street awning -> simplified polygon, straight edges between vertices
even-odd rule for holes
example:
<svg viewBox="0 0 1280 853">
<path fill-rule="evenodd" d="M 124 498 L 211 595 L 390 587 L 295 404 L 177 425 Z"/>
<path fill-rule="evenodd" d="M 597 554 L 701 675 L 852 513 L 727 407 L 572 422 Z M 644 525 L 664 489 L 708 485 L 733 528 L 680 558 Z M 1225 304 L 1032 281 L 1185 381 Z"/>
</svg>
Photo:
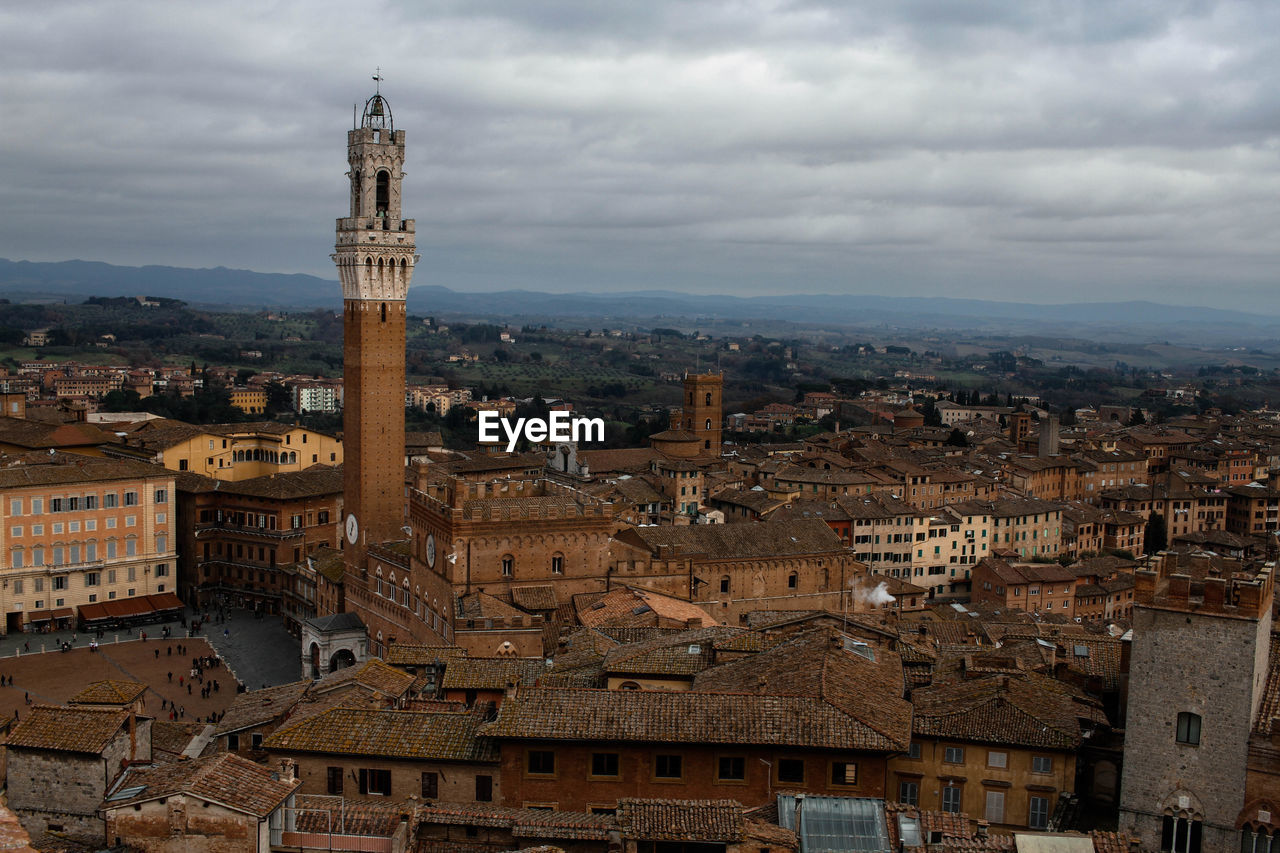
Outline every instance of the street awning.
<svg viewBox="0 0 1280 853">
<path fill-rule="evenodd" d="M 59 608 L 52 611 L 52 618 L 55 620 L 59 620 L 69 618 L 73 618 L 75 615 L 75 611 L 71 608 Z"/>
<path fill-rule="evenodd" d="M 49 610 L 40 610 L 36 611 L 32 611 L 28 616 L 28 622 L 37 622 L 50 621 L 52 617 L 52 612 Z"/>
</svg>

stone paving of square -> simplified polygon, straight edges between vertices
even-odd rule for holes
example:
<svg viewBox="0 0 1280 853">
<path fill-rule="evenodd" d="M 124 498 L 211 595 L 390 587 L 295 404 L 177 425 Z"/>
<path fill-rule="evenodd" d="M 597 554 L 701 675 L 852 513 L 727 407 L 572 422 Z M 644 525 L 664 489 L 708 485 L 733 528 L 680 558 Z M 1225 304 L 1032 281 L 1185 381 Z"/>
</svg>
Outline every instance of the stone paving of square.
<svg viewBox="0 0 1280 853">
<path fill-rule="evenodd" d="M 222 623 L 215 614 L 196 637 L 187 637 L 187 629 L 177 623 L 147 625 L 132 631 L 109 631 L 99 640 L 95 634 L 68 631 L 39 634 L 12 634 L 0 640 L 0 675 L 13 678 L 13 686 L 0 687 L 0 713 L 9 718 L 16 712 L 20 718 L 29 698 L 32 703 L 63 703 L 93 681 L 105 679 L 138 681 L 148 684 L 146 712 L 160 719 L 169 719 L 168 702 L 177 707 L 176 720 L 199 721 L 224 710 L 235 697 L 238 677 L 248 690 L 298 680 L 300 673 L 298 645 L 276 616 L 256 619 L 250 611 L 232 610 Z M 208 669 L 191 684 L 192 657 L 219 657 L 222 664 Z M 201 687 L 216 680 L 220 689 L 202 698 Z M 162 639 L 164 627 L 170 628 L 170 639 Z M 61 651 L 61 643 L 72 643 L 70 651 Z M 97 652 L 88 647 L 95 639 L 99 644 Z M 195 614 L 187 612 L 188 625 Z"/>
</svg>

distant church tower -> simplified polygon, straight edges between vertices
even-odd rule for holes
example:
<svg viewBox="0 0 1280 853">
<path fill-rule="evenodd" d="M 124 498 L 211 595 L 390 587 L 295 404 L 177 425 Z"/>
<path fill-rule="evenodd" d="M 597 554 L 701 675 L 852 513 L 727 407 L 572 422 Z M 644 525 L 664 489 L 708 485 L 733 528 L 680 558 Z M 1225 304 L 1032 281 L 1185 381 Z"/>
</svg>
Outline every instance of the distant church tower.
<svg viewBox="0 0 1280 853">
<path fill-rule="evenodd" d="M 350 215 L 337 220 L 334 260 L 339 273 L 344 299 L 344 530 L 348 572 L 362 572 L 367 545 L 405 538 L 404 458 L 405 436 L 404 426 L 406 298 L 415 263 L 414 221 L 401 219 L 401 187 L 406 133 L 395 129 L 389 103 L 379 93 L 367 99 L 359 126 L 348 132 Z"/>
<path fill-rule="evenodd" d="M 683 406 L 677 419 L 672 424 L 672 428 L 694 433 L 699 442 L 699 455 L 717 457 L 721 455 L 723 414 L 722 407 L 723 373 L 686 373 L 684 380 L 684 393 Z"/>
</svg>

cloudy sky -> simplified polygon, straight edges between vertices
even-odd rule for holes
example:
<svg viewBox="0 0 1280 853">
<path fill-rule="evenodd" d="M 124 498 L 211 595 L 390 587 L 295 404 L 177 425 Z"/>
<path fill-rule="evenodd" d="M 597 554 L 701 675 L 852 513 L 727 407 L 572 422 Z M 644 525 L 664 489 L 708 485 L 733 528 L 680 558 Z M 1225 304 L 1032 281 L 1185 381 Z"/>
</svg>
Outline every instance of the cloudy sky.
<svg viewBox="0 0 1280 853">
<path fill-rule="evenodd" d="M 967 296 L 1042 302 L 1136 298 L 1280 311 L 1280 3 L 1177 0 L 899 0 L 680 2 L 665 0 L 441 0 L 437 2 L 43 2 L 0 5 L 0 257 L 230 267 L 333 276 L 333 220 L 347 208 L 345 138 L 354 102 L 371 94 L 375 66 L 408 145 L 405 214 L 416 218 L 421 263 L 414 283 L 473 289 L 618 290 L 659 288 L 712 293 L 824 292 Z"/>
</svg>

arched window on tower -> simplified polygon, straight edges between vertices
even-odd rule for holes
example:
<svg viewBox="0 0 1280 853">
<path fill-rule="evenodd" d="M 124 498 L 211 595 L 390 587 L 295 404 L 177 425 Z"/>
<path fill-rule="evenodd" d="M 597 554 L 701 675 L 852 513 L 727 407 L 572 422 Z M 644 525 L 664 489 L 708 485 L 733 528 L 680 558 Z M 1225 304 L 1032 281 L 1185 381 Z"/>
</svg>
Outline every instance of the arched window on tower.
<svg viewBox="0 0 1280 853">
<path fill-rule="evenodd" d="M 712 430 L 712 419 L 708 418 L 705 422 L 705 430 Z"/>
<path fill-rule="evenodd" d="M 381 322 L 385 323 L 387 320 L 387 306 L 385 302 L 381 304 Z"/>
<path fill-rule="evenodd" d="M 708 391 L 705 395 L 705 405 L 712 406 L 712 393 Z"/>
<path fill-rule="evenodd" d="M 389 210 L 390 192 L 390 176 L 388 171 L 379 169 L 376 179 L 376 195 L 375 206 L 376 216 L 383 221 L 383 228 L 387 228 L 386 219 Z"/>
</svg>

